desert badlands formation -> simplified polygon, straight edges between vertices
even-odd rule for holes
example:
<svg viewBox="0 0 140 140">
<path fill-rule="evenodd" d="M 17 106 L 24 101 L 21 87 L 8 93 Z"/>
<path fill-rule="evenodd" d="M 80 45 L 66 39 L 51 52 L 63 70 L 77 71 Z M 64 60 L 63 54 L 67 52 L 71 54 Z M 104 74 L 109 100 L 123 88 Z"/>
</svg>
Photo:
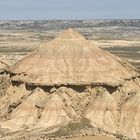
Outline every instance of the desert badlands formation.
<svg viewBox="0 0 140 140">
<path fill-rule="evenodd" d="M 69 29 L 59 34 L 55 39 L 47 43 L 43 43 L 40 47 L 12 66 L 9 67 L 3 60 L 0 60 L 0 91 L 1 95 L 0 102 L 0 139 L 6 140 L 7 139 L 16 140 L 27 139 L 62 139 L 85 136 L 99 136 L 114 137 L 114 139 L 125 140 L 140 140 L 140 74 L 138 70 L 125 61 L 125 60 L 97 47 L 93 42 L 87 40 L 76 31 L 72 29 Z"/>
</svg>

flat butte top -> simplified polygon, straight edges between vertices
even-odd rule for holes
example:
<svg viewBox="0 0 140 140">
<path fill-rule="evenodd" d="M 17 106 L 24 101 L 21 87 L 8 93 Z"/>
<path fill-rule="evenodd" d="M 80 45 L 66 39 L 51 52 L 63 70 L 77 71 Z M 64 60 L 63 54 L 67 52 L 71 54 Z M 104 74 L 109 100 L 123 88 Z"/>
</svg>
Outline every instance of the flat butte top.
<svg viewBox="0 0 140 140">
<path fill-rule="evenodd" d="M 72 29 L 67 30 L 62 32 L 57 38 L 50 42 L 44 44 L 39 48 L 27 56 L 10 68 L 10 72 L 14 74 L 12 78 L 13 80 L 18 81 L 26 82 L 31 84 L 40 85 L 46 85 L 50 86 L 55 85 L 81 85 L 98 84 L 102 84 L 117 85 L 122 83 L 126 79 L 130 79 L 139 75 L 133 67 L 120 58 L 113 55 L 108 52 L 101 49 L 97 47 L 92 43 L 88 40 L 87 40 L 76 31 Z"/>
</svg>

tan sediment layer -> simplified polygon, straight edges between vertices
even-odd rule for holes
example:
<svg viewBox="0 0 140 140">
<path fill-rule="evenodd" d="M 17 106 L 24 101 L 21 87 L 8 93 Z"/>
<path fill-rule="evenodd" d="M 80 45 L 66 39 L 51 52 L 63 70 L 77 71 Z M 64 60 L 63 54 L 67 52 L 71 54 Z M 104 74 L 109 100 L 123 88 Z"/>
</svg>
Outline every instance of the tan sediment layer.
<svg viewBox="0 0 140 140">
<path fill-rule="evenodd" d="M 88 136 L 88 137 L 76 137 L 76 138 L 67 139 L 67 140 L 118 140 L 112 137 L 105 137 L 105 136 L 94 136 L 92 137 L 92 136 Z M 65 140 L 66 140 L 66 139 Z"/>
</svg>

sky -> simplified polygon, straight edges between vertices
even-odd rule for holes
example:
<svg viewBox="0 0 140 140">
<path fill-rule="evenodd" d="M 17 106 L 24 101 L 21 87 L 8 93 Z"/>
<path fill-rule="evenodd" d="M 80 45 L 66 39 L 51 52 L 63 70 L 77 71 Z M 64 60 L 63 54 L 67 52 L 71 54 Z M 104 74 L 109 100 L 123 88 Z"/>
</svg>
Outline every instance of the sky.
<svg viewBox="0 0 140 140">
<path fill-rule="evenodd" d="M 139 19 L 140 17 L 140 0 L 0 0 L 0 19 L 3 20 L 38 20 L 63 19 L 70 19 L 74 20 L 75 19 Z"/>
</svg>

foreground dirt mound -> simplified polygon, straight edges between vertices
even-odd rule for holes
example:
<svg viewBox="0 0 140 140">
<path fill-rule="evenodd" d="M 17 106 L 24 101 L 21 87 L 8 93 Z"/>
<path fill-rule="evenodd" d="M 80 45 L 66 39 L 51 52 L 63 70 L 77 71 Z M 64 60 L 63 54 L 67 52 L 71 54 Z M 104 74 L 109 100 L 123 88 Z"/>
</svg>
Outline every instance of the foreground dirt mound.
<svg viewBox="0 0 140 140">
<path fill-rule="evenodd" d="M 9 107 L 7 108 L 9 116 L 8 120 L 1 124 L 2 127 L 12 129 L 10 130 L 15 131 L 21 129 L 25 127 L 31 127 L 36 124 L 36 127 L 41 127 L 46 128 L 52 126 L 59 125 L 57 124 L 67 123 L 78 116 L 74 109 L 73 110 L 72 104 L 70 100 L 74 100 L 70 99 L 70 95 L 68 94 L 64 94 L 64 98 L 62 94 L 60 97 L 60 92 L 62 89 L 66 91 L 70 91 L 66 88 L 61 88 L 57 90 L 53 93 L 52 94 L 44 92 L 42 89 L 38 88 L 32 91 L 25 91 L 25 85 L 24 87 L 22 83 L 18 88 L 13 87 L 13 90 L 12 90 L 10 86 L 10 91 L 15 91 L 13 92 L 16 94 L 9 95 L 9 101 L 8 99 Z M 17 95 L 20 94 L 20 96 Z M 24 94 L 21 93 L 26 93 Z M 67 105 L 69 104 L 70 106 Z"/>
<path fill-rule="evenodd" d="M 123 133 L 122 134 L 129 136 L 130 138 L 134 138 L 139 139 L 140 137 L 140 94 L 138 94 L 128 100 L 123 106 L 122 108 L 121 115 L 119 131 Z"/>
<path fill-rule="evenodd" d="M 46 139 L 57 138 L 62 138 L 78 136 L 106 135 L 113 136 L 121 140 L 140 139 L 140 115 L 139 111 L 140 103 L 140 74 L 136 69 L 120 58 L 114 56 L 107 52 L 100 49 L 87 40 L 74 30 L 70 29 L 60 34 L 56 39 L 48 43 L 43 44 L 39 49 L 33 52 L 13 66 L 6 70 L 8 80 L 10 81 L 8 86 L 2 88 L 5 90 L 0 102 L 0 127 L 1 125 L 0 134 L 3 139 L 16 139 L 42 138 Z"/>
<path fill-rule="evenodd" d="M 99 127 L 109 132 L 115 133 L 117 132 L 118 122 L 118 117 L 117 104 L 115 100 L 110 94 L 110 93 L 107 92 L 109 91 L 105 91 L 98 96 L 100 97 L 97 97 L 95 101 L 91 101 L 91 103 L 89 104 L 87 109 L 85 113 L 85 117 L 89 119 L 90 121 L 91 119 L 91 121 L 95 127 Z"/>
<path fill-rule="evenodd" d="M 70 88 L 66 87 L 52 88 L 51 92 L 46 92 L 42 89 L 37 87 L 34 91 L 27 90 L 23 85 L 19 85 L 15 87 L 20 89 L 21 93 L 26 89 L 27 91 L 19 98 L 14 98 L 16 97 L 14 94 L 9 96 L 7 103 L 9 103 L 9 106 L 7 106 L 7 112 L 5 112 L 6 117 L 5 121 L 1 121 L 0 124 L 2 128 L 7 128 L 11 131 L 15 131 L 20 130 L 29 129 L 29 130 L 41 128 L 41 129 L 59 127 L 69 124 L 75 121 L 83 118 L 87 118 L 89 120 L 90 124 L 93 128 L 101 129 L 104 133 L 108 134 L 117 135 L 117 134 L 131 138 L 138 139 L 140 130 L 139 123 L 140 125 L 139 114 L 139 98 L 140 100 L 139 93 L 140 89 L 137 89 L 134 94 L 132 86 L 128 91 L 125 86 L 119 87 L 112 93 L 110 95 L 108 88 L 104 88 L 100 86 L 90 87 L 86 87 L 82 92 L 72 87 Z M 117 92 L 120 96 L 120 101 L 115 95 Z M 124 87 L 127 90 L 124 96 Z M 83 131 L 84 133 L 87 131 L 83 129 Z M 78 125 L 77 129 L 80 127 Z M 132 85 L 134 84 L 132 81 Z M 23 88 L 21 91 L 21 87 Z M 17 93 L 20 94 L 20 92 Z"/>
</svg>

